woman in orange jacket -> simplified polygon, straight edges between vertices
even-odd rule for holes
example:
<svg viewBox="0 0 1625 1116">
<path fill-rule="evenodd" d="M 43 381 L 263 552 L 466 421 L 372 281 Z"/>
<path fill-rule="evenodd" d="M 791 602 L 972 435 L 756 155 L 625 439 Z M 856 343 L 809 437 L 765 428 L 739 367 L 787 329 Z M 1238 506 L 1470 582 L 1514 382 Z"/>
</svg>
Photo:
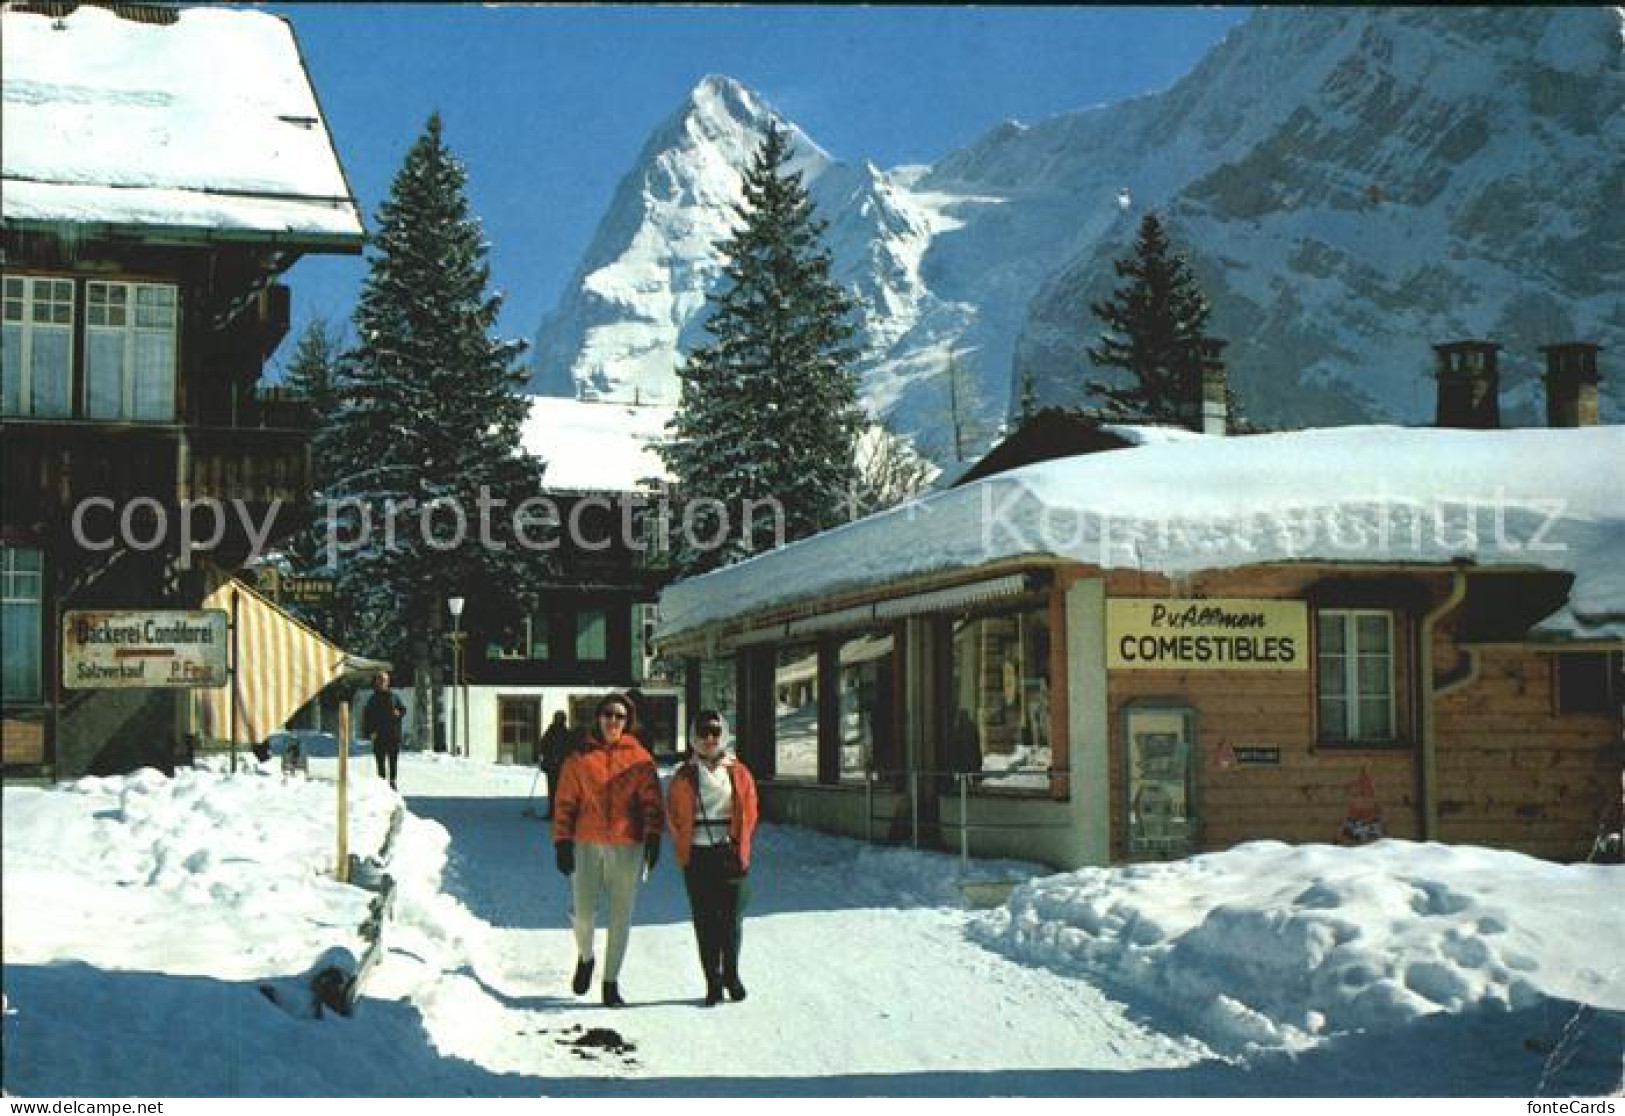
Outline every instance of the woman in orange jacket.
<svg viewBox="0 0 1625 1116">
<path fill-rule="evenodd" d="M 726 737 L 726 722 L 717 710 L 704 710 L 695 721 L 694 755 L 678 769 L 670 781 L 667 815 L 676 857 L 684 875 L 707 993 L 705 1002 L 709 1006 L 722 1002 L 724 988 L 733 1001 L 745 1000 L 746 991 L 738 972 L 743 913 L 748 899 L 752 836 L 758 821 L 758 799 L 754 781 L 747 767 L 731 754 Z"/>
<path fill-rule="evenodd" d="M 608 944 L 602 991 L 603 1003 L 610 1008 L 624 1005 L 617 983 L 628 940 L 632 912 L 640 877 L 646 878 L 658 859 L 664 816 L 655 762 L 635 735 L 635 706 L 625 695 L 614 693 L 599 701 L 594 724 L 581 748 L 567 758 L 560 773 L 560 786 L 554 809 L 554 840 L 558 870 L 572 880 L 573 926 L 579 955 L 571 988 L 580 996 L 590 987 L 595 961 L 593 945 L 595 913 L 601 894 L 608 899 Z"/>
</svg>

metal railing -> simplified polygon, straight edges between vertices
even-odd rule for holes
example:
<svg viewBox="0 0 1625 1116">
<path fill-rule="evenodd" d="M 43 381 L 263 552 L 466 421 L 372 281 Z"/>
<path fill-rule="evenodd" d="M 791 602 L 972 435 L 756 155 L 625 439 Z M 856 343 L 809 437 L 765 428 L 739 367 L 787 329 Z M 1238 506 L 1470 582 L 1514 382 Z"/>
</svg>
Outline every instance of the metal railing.
<svg viewBox="0 0 1625 1116">
<path fill-rule="evenodd" d="M 1047 768 L 1030 772 L 974 772 L 922 769 L 888 771 L 865 769 L 864 837 L 868 841 L 875 842 L 874 826 L 878 819 L 874 810 L 877 782 L 892 788 L 902 785 L 910 820 L 910 847 L 920 848 L 922 783 L 935 786 L 950 778 L 954 783 L 959 805 L 958 818 L 954 822 L 939 818 L 933 823 L 939 830 L 950 831 L 957 830 L 962 872 L 968 868 L 971 852 L 971 836 L 973 832 L 1033 832 L 1071 828 L 1071 821 L 988 821 L 972 822 L 971 817 L 972 785 L 1015 774 L 1043 774 L 1048 784 L 1058 769 Z M 1012 800 L 1001 796 L 1000 801 L 1007 803 Z"/>
</svg>

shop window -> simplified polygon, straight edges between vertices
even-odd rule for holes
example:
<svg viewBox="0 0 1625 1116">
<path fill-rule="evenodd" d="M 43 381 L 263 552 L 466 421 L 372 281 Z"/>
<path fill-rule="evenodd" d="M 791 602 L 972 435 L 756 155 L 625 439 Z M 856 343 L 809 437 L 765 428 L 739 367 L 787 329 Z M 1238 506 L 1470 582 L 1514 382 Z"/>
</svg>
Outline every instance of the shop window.
<svg viewBox="0 0 1625 1116">
<path fill-rule="evenodd" d="M 1317 615 L 1317 660 L 1319 739 L 1330 742 L 1391 742 L 1395 737 L 1396 718 L 1393 613 L 1381 610 L 1351 609 L 1321 609 Z"/>
<path fill-rule="evenodd" d="M 38 549 L 6 546 L 0 548 L 0 607 L 3 613 L 0 635 L 3 645 L 3 699 L 7 702 L 40 701 L 42 696 L 42 555 Z"/>
<path fill-rule="evenodd" d="M 859 635 L 840 642 L 837 656 L 839 671 L 840 777 L 843 781 L 863 781 L 875 764 L 875 757 L 890 755 L 889 740 L 892 732 L 894 701 L 894 642 L 892 634 Z"/>
<path fill-rule="evenodd" d="M 70 280 L 6 275 L 0 305 L 3 310 L 3 351 L 0 355 L 0 412 L 9 417 L 64 417 L 72 414 L 72 343 L 74 312 L 74 283 Z"/>
<path fill-rule="evenodd" d="M 550 658 L 549 623 L 545 614 L 525 617 L 510 637 L 504 642 L 493 641 L 487 645 L 487 657 L 491 659 L 513 661 L 545 661 Z"/>
<path fill-rule="evenodd" d="M 1039 608 L 962 618 L 952 622 L 951 637 L 947 749 L 942 758 L 948 770 L 980 774 L 976 786 L 1006 788 L 1048 789 L 1051 764 L 1049 664 L 1050 637 L 1047 608 Z"/>
<path fill-rule="evenodd" d="M 776 754 L 775 770 L 777 779 L 818 779 L 818 654 L 816 644 L 779 648 L 775 660 L 774 683 L 774 735 Z"/>
<path fill-rule="evenodd" d="M 608 659 L 607 638 L 608 616 L 604 609 L 580 609 L 576 614 L 575 651 L 577 662 L 602 662 Z"/>
<path fill-rule="evenodd" d="M 101 282 L 89 282 L 86 286 L 86 412 L 92 418 L 128 421 L 167 421 L 175 418 L 175 387 L 177 306 L 176 289 L 173 285 Z"/>
<path fill-rule="evenodd" d="M 1625 698 L 1625 657 L 1617 652 L 1584 652 L 1555 654 L 1556 704 L 1558 714 L 1609 714 L 1617 712 Z"/>
</svg>

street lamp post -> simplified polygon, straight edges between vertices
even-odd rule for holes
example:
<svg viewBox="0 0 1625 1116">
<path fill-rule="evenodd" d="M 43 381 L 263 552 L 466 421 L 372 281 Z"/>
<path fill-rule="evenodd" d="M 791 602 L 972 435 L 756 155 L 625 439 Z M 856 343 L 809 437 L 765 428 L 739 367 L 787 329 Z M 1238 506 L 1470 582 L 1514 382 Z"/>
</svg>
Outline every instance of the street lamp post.
<svg viewBox="0 0 1625 1116">
<path fill-rule="evenodd" d="M 460 628 L 460 619 L 465 603 L 463 597 L 450 597 L 447 603 L 454 622 L 454 630 L 451 636 L 453 651 L 453 681 L 450 714 L 448 728 L 452 755 L 461 755 L 457 743 L 457 712 L 458 696 L 462 681 L 462 651 L 465 635 Z M 466 726 L 461 747 L 467 751 Z"/>
</svg>

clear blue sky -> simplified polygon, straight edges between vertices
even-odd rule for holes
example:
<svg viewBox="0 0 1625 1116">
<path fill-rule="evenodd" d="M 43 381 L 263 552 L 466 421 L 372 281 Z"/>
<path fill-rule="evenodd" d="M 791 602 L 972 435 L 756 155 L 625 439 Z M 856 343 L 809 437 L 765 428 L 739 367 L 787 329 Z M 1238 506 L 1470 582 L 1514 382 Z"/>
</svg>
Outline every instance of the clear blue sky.
<svg viewBox="0 0 1625 1116">
<path fill-rule="evenodd" d="M 433 110 L 442 113 L 447 141 L 469 168 L 470 198 L 491 242 L 493 285 L 507 295 L 499 332 L 529 340 L 577 266 L 619 180 L 628 171 L 649 134 L 707 73 L 721 73 L 743 81 L 838 159 L 870 159 L 882 167 L 937 161 L 1004 120 L 1036 121 L 1061 112 L 1157 91 L 1179 79 L 1247 13 L 1241 8 L 530 7 L 526 5 L 269 5 L 291 20 L 368 228 L 405 152 Z M 359 261 L 311 257 L 293 268 L 295 335 L 315 313 L 347 322 L 364 269 Z M 278 366 L 292 353 L 292 336 L 278 353 Z"/>
</svg>

